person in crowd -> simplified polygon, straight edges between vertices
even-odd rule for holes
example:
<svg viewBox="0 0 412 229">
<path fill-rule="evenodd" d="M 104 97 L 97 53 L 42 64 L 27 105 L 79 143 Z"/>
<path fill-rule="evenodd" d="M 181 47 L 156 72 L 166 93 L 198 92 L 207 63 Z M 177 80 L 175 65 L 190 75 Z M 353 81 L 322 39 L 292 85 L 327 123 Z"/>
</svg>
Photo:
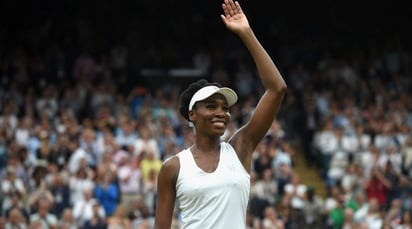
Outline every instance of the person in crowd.
<svg viewBox="0 0 412 229">
<path fill-rule="evenodd" d="M 312 226 L 317 227 L 323 224 L 323 220 L 325 212 L 324 206 L 324 202 L 323 198 L 319 196 L 316 192 L 315 188 L 311 187 L 308 187 L 306 193 L 304 200 L 303 211 L 305 222 L 306 225 L 312 227 Z"/>
<path fill-rule="evenodd" d="M 78 225 L 83 225 L 86 221 L 91 220 L 95 213 L 96 207 L 97 209 L 97 213 L 99 218 L 105 218 L 106 214 L 105 210 L 102 206 L 98 204 L 98 200 L 95 198 L 93 198 L 93 189 L 89 188 L 90 189 L 85 189 L 83 192 L 83 197 L 75 200 L 73 207 L 73 215 L 76 220 Z"/>
<path fill-rule="evenodd" d="M 275 208 L 271 206 L 268 207 L 267 206 L 264 212 L 264 218 L 262 222 L 262 228 L 265 229 L 285 229 L 284 224 L 281 218 L 279 217 L 278 216 Z"/>
<path fill-rule="evenodd" d="M 106 218 L 102 214 L 102 207 L 96 200 L 91 207 L 91 217 L 88 219 L 82 224 L 83 228 L 98 229 L 106 229 L 107 227 L 107 222 Z"/>
<path fill-rule="evenodd" d="M 98 177 L 98 182 L 95 187 L 94 191 L 94 195 L 95 197 L 101 204 L 104 208 L 107 216 L 110 216 L 114 214 L 116 208 L 119 203 L 120 197 L 120 193 L 119 188 L 115 181 L 115 174 L 114 174 L 109 171 L 104 172 L 106 173 L 101 174 L 101 177 Z"/>
<path fill-rule="evenodd" d="M 25 206 L 23 203 L 22 198 L 19 192 L 12 192 L 14 193 L 10 193 L 11 201 L 11 205 L 8 209 L 4 209 L 4 215 L 6 218 L 9 217 L 11 210 L 15 209 L 19 209 L 20 213 L 22 217 L 21 220 L 24 220 L 25 222 L 29 222 L 29 213 L 25 207 Z"/>
<path fill-rule="evenodd" d="M 6 223 L 4 228 L 7 229 L 17 229 L 15 228 L 21 229 L 25 229 L 27 228 L 27 224 L 28 222 L 21 213 L 20 209 L 16 208 L 12 208 L 14 209 L 11 209 L 7 218 L 7 223 Z"/>
<path fill-rule="evenodd" d="M 54 177 L 50 190 L 51 192 L 54 197 L 55 201 L 52 212 L 57 215 L 61 215 L 63 210 L 71 207 L 70 198 L 70 189 L 68 185 L 61 174 L 59 174 Z"/>
<path fill-rule="evenodd" d="M 57 227 L 58 221 L 58 217 L 52 213 L 50 212 L 52 207 L 51 203 L 48 198 L 43 197 L 43 198 L 38 199 L 37 204 L 37 212 L 30 215 L 30 222 L 33 223 L 37 221 L 39 221 L 44 229 L 56 229 Z"/>
<path fill-rule="evenodd" d="M 73 212 L 71 208 L 64 208 L 61 212 L 60 218 L 57 224 L 58 224 L 58 228 L 71 229 L 77 229 L 78 227 L 77 223 L 73 215 Z"/>
</svg>

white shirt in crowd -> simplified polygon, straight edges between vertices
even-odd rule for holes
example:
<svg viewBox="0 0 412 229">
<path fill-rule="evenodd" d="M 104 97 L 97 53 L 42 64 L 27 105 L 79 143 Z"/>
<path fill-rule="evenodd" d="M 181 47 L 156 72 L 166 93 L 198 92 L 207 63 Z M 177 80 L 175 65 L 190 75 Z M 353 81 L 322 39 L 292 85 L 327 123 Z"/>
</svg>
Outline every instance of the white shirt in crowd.
<svg viewBox="0 0 412 229">
<path fill-rule="evenodd" d="M 82 225 L 88 220 L 92 219 L 93 215 L 93 206 L 99 202 L 95 199 L 93 198 L 88 200 L 80 199 L 82 200 L 77 200 L 74 202 L 73 211 L 73 215 L 77 222 L 81 225 Z M 106 215 L 104 208 L 100 205 L 99 208 L 99 216 L 103 219 Z"/>
</svg>

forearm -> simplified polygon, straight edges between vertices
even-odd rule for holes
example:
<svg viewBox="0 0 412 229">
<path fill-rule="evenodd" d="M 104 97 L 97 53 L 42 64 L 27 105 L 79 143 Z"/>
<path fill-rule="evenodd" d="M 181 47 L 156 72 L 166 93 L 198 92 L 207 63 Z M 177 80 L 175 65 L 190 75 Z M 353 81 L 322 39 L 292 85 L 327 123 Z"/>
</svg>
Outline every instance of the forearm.
<svg viewBox="0 0 412 229">
<path fill-rule="evenodd" d="M 282 91 L 286 88 L 286 84 L 279 71 L 269 55 L 258 40 L 255 35 L 252 29 L 248 28 L 238 33 L 238 35 L 245 45 L 253 58 L 255 63 L 261 80 L 264 87 L 268 90 Z"/>
</svg>

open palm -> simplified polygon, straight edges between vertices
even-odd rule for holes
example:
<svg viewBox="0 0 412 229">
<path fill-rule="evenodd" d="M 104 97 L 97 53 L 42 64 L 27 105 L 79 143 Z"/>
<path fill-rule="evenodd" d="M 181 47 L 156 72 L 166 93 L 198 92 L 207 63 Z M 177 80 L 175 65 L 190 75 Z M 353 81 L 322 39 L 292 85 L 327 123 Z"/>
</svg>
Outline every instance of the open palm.
<svg viewBox="0 0 412 229">
<path fill-rule="evenodd" d="M 241 7 L 239 3 L 237 1 L 233 3 L 233 0 L 224 0 L 224 4 L 223 2 L 222 7 L 224 14 L 224 16 L 222 13 L 221 17 L 227 28 L 236 33 L 249 28 L 250 27 L 247 18 L 243 12 Z"/>
</svg>

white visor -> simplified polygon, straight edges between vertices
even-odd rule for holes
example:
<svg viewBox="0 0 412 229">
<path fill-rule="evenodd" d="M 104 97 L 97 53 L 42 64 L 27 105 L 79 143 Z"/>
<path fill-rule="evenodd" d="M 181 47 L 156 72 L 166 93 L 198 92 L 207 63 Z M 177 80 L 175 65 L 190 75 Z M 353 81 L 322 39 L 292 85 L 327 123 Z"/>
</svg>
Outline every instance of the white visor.
<svg viewBox="0 0 412 229">
<path fill-rule="evenodd" d="M 191 111 L 196 102 L 198 102 L 206 99 L 212 95 L 217 93 L 222 94 L 225 98 L 229 106 L 233 105 L 237 102 L 238 98 L 238 97 L 235 91 L 227 87 L 222 87 L 220 88 L 216 86 L 212 85 L 211 86 L 207 86 L 200 89 L 193 95 L 189 104 L 189 111 Z"/>
</svg>

